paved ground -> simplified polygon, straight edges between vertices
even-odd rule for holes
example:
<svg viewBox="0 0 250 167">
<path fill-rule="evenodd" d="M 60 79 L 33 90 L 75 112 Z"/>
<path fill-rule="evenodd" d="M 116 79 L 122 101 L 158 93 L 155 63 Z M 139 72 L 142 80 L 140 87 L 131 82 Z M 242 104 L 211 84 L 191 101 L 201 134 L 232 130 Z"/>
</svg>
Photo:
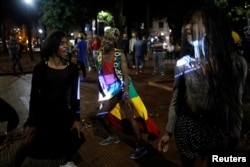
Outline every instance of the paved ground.
<svg viewBox="0 0 250 167">
<path fill-rule="evenodd" d="M 95 116 L 97 109 L 97 88 L 96 71 L 91 71 L 87 73 L 87 82 L 81 83 L 81 114 L 86 140 L 79 151 L 79 156 L 74 159 L 78 161 L 78 167 L 125 167 L 129 166 L 134 167 L 181 167 L 179 158 L 179 154 L 176 148 L 174 138 L 171 142 L 169 152 L 166 154 L 162 154 L 157 151 L 157 141 L 147 141 L 144 133 L 143 138 L 148 148 L 149 152 L 146 156 L 139 160 L 132 160 L 128 157 L 134 150 L 133 143 L 129 137 L 130 136 L 121 135 L 122 141 L 118 144 L 106 146 L 101 146 L 97 143 L 106 135 L 105 131 L 99 123 Z M 20 134 L 22 130 L 22 123 L 26 120 L 28 111 L 28 105 L 30 90 L 30 86 L 32 74 L 32 70 L 34 66 L 39 60 L 39 54 L 35 54 L 35 61 L 30 61 L 28 55 L 24 55 L 22 61 L 24 70 L 28 74 L 20 76 L 13 76 L 10 67 L 11 63 L 8 58 L 8 56 L 0 55 L 0 97 L 4 99 L 12 105 L 18 112 L 20 119 L 20 124 L 13 134 L 13 139 L 5 149 L 1 150 L 0 155 L 0 167 L 6 167 L 12 164 L 13 160 L 13 155 L 19 143 Z M 133 80 L 139 94 L 147 107 L 150 116 L 151 116 L 162 132 L 164 132 L 168 111 L 168 107 L 172 94 L 173 68 L 176 62 L 166 61 L 166 70 L 167 72 L 165 76 L 152 76 L 152 61 L 148 60 L 146 63 L 146 69 L 144 74 L 136 75 L 134 70 L 132 68 L 129 72 Z M 39 161 L 28 158 L 25 163 L 24 167 L 42 167 L 46 166 L 53 167 L 58 166 L 62 162 L 59 160 L 43 160 Z"/>
</svg>

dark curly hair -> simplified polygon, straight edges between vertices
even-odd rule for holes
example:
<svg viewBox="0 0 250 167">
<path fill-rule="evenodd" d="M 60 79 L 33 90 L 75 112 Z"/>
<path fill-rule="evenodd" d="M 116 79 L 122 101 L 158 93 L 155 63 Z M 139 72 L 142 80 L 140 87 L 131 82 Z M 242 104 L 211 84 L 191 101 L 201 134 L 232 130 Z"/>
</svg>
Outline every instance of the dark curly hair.
<svg viewBox="0 0 250 167">
<path fill-rule="evenodd" d="M 61 41 L 61 40 L 63 37 L 67 37 L 67 34 L 65 32 L 61 31 L 55 31 L 49 35 L 45 40 L 42 46 L 41 55 L 44 59 L 42 60 L 48 60 L 50 56 L 51 58 L 53 54 L 56 53 L 60 45 Z"/>
</svg>

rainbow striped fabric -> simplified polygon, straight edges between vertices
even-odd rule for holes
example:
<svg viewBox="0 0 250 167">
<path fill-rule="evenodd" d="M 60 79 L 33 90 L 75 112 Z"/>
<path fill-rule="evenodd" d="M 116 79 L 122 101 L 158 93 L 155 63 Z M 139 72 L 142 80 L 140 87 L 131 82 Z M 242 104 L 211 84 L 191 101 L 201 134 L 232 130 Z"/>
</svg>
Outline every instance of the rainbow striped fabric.
<svg viewBox="0 0 250 167">
<path fill-rule="evenodd" d="M 153 140 L 157 139 L 160 135 L 160 130 L 149 116 L 146 108 L 143 102 L 137 92 L 130 78 L 129 87 L 129 93 L 131 101 L 132 101 L 133 107 L 134 118 L 135 118 L 138 124 L 141 131 L 141 132 L 149 134 L 148 135 L 148 140 Z M 126 133 L 132 133 L 131 129 L 127 129 L 125 128 L 129 126 L 124 126 L 122 125 L 126 125 L 126 118 L 124 113 L 124 109 L 122 104 L 121 105 L 122 101 L 119 101 L 108 116 L 109 120 L 113 123 L 115 127 L 122 131 Z"/>
</svg>

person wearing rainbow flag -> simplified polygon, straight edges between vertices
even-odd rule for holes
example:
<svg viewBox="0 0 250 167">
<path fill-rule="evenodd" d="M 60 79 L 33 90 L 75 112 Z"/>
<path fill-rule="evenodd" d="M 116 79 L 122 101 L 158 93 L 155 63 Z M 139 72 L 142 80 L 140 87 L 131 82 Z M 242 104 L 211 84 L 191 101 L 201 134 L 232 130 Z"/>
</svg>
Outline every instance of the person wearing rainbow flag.
<svg viewBox="0 0 250 167">
<path fill-rule="evenodd" d="M 149 117 L 147 113 L 147 110 L 140 97 L 137 93 L 128 74 L 126 59 L 124 53 L 120 50 L 115 48 L 115 42 L 118 38 L 120 34 L 118 28 L 111 28 L 105 32 L 102 49 L 100 49 L 97 58 L 98 70 L 98 74 L 99 96 L 98 101 L 100 105 L 97 115 L 102 121 L 102 122 L 110 134 L 110 136 L 99 143 L 102 145 L 107 145 L 117 143 L 119 143 L 119 135 L 117 135 L 118 130 L 124 131 L 125 128 L 122 125 L 122 121 L 127 120 L 130 124 L 132 128 L 132 131 L 135 136 L 136 140 L 136 147 L 135 151 L 130 156 L 131 159 L 138 159 L 145 155 L 148 152 L 146 148 L 142 143 L 141 132 L 143 131 L 149 134 L 148 139 L 151 140 L 155 139 L 159 137 L 160 133 L 159 129 Z M 116 133 L 116 136 L 112 135 Z"/>
</svg>

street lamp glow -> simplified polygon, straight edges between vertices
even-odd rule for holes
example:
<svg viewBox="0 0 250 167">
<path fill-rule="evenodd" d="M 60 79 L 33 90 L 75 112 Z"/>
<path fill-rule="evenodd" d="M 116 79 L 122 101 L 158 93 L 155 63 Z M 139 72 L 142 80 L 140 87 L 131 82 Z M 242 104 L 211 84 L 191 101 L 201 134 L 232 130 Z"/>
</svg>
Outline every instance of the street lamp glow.
<svg viewBox="0 0 250 167">
<path fill-rule="evenodd" d="M 32 4 L 33 2 L 33 0 L 25 0 L 23 1 L 27 4 Z"/>
<path fill-rule="evenodd" d="M 40 29 L 37 31 L 41 34 L 44 32 L 42 31 L 44 30 Z"/>
</svg>

